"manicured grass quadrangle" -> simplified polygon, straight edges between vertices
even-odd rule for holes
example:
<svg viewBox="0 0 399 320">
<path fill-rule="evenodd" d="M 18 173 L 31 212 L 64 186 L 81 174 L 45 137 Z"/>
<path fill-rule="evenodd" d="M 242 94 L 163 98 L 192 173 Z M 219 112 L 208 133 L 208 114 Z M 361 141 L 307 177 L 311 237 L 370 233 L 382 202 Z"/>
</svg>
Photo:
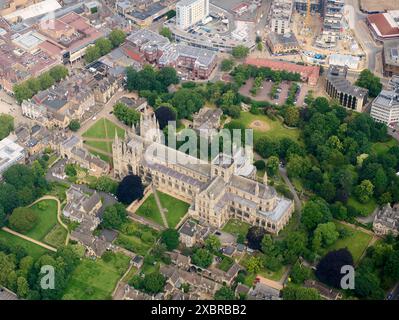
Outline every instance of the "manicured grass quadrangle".
<svg viewBox="0 0 399 320">
<path fill-rule="evenodd" d="M 125 134 L 125 130 L 121 128 L 111 121 L 105 118 L 101 118 L 93 125 L 83 134 L 83 137 L 91 138 L 106 139 L 114 139 L 115 135 L 115 130 L 117 130 L 118 136 L 121 138 L 123 138 Z"/>
<path fill-rule="evenodd" d="M 165 213 L 168 224 L 170 228 L 174 228 L 186 214 L 190 205 L 187 203 L 159 191 L 157 191 L 159 198 L 163 208 L 167 210 Z M 152 220 L 158 224 L 163 225 L 163 221 L 156 202 L 154 194 L 151 194 L 140 207 L 135 213 L 148 219 Z"/>
<path fill-rule="evenodd" d="M 250 227 L 250 225 L 248 223 L 234 219 L 230 219 L 225 225 L 222 230 L 223 231 L 227 233 L 229 233 L 236 236 L 241 235 L 245 238 L 247 234 Z"/>
</svg>

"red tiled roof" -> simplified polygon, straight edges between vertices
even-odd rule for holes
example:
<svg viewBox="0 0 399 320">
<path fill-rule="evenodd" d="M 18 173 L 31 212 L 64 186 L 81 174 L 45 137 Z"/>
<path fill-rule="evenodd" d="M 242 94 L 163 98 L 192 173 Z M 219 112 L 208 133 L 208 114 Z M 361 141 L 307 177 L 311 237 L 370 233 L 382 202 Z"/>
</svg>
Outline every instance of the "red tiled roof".
<svg viewBox="0 0 399 320">
<path fill-rule="evenodd" d="M 368 16 L 367 19 L 370 25 L 382 36 L 391 36 L 389 37 L 395 36 L 399 36 L 399 28 L 397 27 L 392 27 L 391 25 L 383 13 L 378 13 L 380 14 L 373 14 Z"/>
<path fill-rule="evenodd" d="M 253 65 L 259 67 L 267 67 L 273 70 L 277 70 L 282 71 L 284 70 L 288 72 L 299 73 L 304 80 L 308 80 L 310 84 L 316 84 L 318 79 L 320 70 L 319 66 L 307 66 L 299 65 L 294 63 L 258 58 L 248 58 L 245 60 L 245 64 Z"/>
<path fill-rule="evenodd" d="M 136 61 L 142 63 L 144 59 L 143 60 L 143 55 L 140 53 L 127 47 L 128 46 L 122 46 L 121 48 L 125 54 L 129 56 L 132 59 Z"/>
</svg>

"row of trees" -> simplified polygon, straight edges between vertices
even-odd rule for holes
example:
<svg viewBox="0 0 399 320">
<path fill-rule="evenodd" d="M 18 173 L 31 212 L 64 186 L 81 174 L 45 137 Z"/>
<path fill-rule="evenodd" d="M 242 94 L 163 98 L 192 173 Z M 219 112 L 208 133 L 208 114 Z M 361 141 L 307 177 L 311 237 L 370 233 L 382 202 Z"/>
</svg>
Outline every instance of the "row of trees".
<svg viewBox="0 0 399 320">
<path fill-rule="evenodd" d="M 113 113 L 118 120 L 129 126 L 131 126 L 139 121 L 140 117 L 140 113 L 134 109 L 130 108 L 125 104 L 120 102 L 119 102 L 114 105 L 113 109 Z"/>
<path fill-rule="evenodd" d="M 8 136 L 14 129 L 14 118 L 10 115 L 4 114 L 0 114 L 0 140 L 1 140 Z"/>
<path fill-rule="evenodd" d="M 16 84 L 13 88 L 15 98 L 20 105 L 23 101 L 31 98 L 41 90 L 45 90 L 51 87 L 51 86 L 65 78 L 68 74 L 68 69 L 61 65 L 54 67 L 48 71 L 44 73 L 38 77 L 32 77 L 25 81 L 19 84 Z"/>
<path fill-rule="evenodd" d="M 112 51 L 113 49 L 118 47 L 125 41 L 126 35 L 122 30 L 118 29 L 113 29 L 107 38 L 101 38 L 95 42 L 95 45 L 88 48 L 85 53 L 85 60 L 88 64 L 96 60 Z"/>
</svg>

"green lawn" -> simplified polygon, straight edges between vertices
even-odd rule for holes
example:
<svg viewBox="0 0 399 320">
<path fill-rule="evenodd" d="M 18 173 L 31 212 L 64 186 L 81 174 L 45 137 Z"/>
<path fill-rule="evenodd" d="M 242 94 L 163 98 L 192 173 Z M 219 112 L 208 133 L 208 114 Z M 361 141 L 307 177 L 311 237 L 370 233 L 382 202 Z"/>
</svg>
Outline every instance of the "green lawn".
<svg viewBox="0 0 399 320">
<path fill-rule="evenodd" d="M 0 230 L 0 240 L 4 240 L 7 244 L 11 244 L 16 246 L 20 246 L 24 248 L 28 254 L 29 255 L 36 259 L 43 255 L 44 254 L 50 252 L 44 248 L 25 240 L 2 230 Z"/>
<path fill-rule="evenodd" d="M 217 266 L 217 268 L 221 270 L 226 272 L 230 269 L 234 262 L 235 261 L 231 258 L 227 256 L 222 256 L 222 260 Z"/>
<path fill-rule="evenodd" d="M 106 262 L 102 259 L 93 260 L 89 259 L 83 259 L 78 267 L 74 271 L 65 291 L 63 298 L 65 300 L 102 300 L 111 299 L 111 295 L 118 281 L 128 268 L 130 258 L 120 253 L 115 253 L 110 262 Z"/>
<path fill-rule="evenodd" d="M 121 128 L 117 125 L 111 121 L 105 118 L 101 118 L 86 131 L 82 136 L 87 139 L 84 140 L 84 144 L 103 151 L 107 153 L 112 153 L 112 140 L 115 136 L 115 131 L 117 131 L 119 137 L 123 138 L 125 135 L 125 130 Z M 112 159 L 108 156 L 90 149 L 91 154 L 98 156 L 103 160 L 111 164 L 112 164 Z M 109 139 L 106 141 L 90 141 L 90 138 L 97 139 Z"/>
<path fill-rule="evenodd" d="M 373 144 L 371 148 L 372 151 L 379 155 L 386 153 L 390 148 L 396 145 L 398 145 L 398 142 L 394 139 L 392 138 L 386 142 L 378 142 Z"/>
<path fill-rule="evenodd" d="M 189 204 L 159 191 L 157 191 L 161 203 L 163 208 L 167 209 L 166 213 L 166 217 L 168 224 L 170 228 L 174 228 L 186 214 L 190 205 Z M 135 213 L 139 215 L 149 219 L 163 226 L 163 221 L 156 202 L 154 194 L 151 194 L 140 207 Z"/>
<path fill-rule="evenodd" d="M 105 118 L 101 118 L 93 125 L 83 134 L 83 137 L 92 138 L 97 138 L 102 139 L 100 138 L 113 139 L 115 136 L 115 130 L 117 130 L 119 138 L 120 137 L 124 137 L 125 133 L 125 130 L 121 128 L 111 121 Z"/>
<path fill-rule="evenodd" d="M 67 231 L 60 225 L 56 224 L 52 230 L 45 236 L 44 241 L 46 243 L 54 247 L 59 247 L 63 245 L 65 245 L 65 240 L 67 235 Z"/>
<path fill-rule="evenodd" d="M 372 238 L 372 236 L 360 230 L 347 225 L 345 225 L 339 222 L 333 222 L 338 226 L 336 227 L 344 228 L 351 232 L 350 236 L 343 239 L 338 239 L 331 247 L 327 248 L 326 252 L 343 248 L 347 248 L 352 254 L 355 263 L 359 262 L 359 260 Z"/>
<path fill-rule="evenodd" d="M 227 233 L 229 233 L 236 236 L 240 235 L 240 234 L 245 238 L 250 227 L 250 225 L 248 223 L 234 219 L 230 219 L 225 225 L 222 230 L 223 231 Z"/>
<path fill-rule="evenodd" d="M 356 200 L 355 198 L 351 197 L 348 200 L 347 205 L 351 206 L 358 210 L 361 214 L 363 216 L 367 216 L 373 213 L 376 208 L 377 208 L 377 204 L 375 200 L 373 199 L 371 199 L 368 203 L 364 204 L 361 203 Z"/>
<path fill-rule="evenodd" d="M 186 214 L 190 206 L 191 205 L 187 203 L 177 199 L 164 193 L 157 191 L 158 194 L 162 205 L 166 210 L 167 208 L 166 216 L 169 226 L 169 227 L 174 228 Z"/>
<path fill-rule="evenodd" d="M 253 282 L 257 275 L 259 275 L 265 278 L 275 281 L 279 281 L 287 270 L 287 266 L 282 266 L 278 271 L 274 272 L 267 269 L 263 267 L 261 269 L 257 274 L 254 274 L 248 273 L 245 279 L 244 283 L 249 286 L 253 286 Z M 251 255 L 247 254 L 241 259 L 241 262 L 240 262 L 242 266 L 246 267 L 246 263 Z"/>
<path fill-rule="evenodd" d="M 145 256 L 150 248 L 154 245 L 159 235 L 157 231 L 147 226 L 139 224 L 133 221 L 129 221 L 124 224 L 120 229 L 117 239 L 115 240 L 115 244 L 120 246 L 128 250 L 140 255 Z"/>
<path fill-rule="evenodd" d="M 261 114 L 255 115 L 249 112 L 241 112 L 240 118 L 236 119 L 244 124 L 249 129 L 252 122 L 257 120 L 265 123 L 269 127 L 268 130 L 262 131 L 254 128 L 254 140 L 256 143 L 256 140 L 263 136 L 269 136 L 275 138 L 282 138 L 287 137 L 299 142 L 300 130 L 296 129 L 290 129 L 284 128 L 283 124 L 278 120 L 271 120 L 267 115 Z"/>
<path fill-rule="evenodd" d="M 101 150 L 107 153 L 112 153 L 112 144 L 111 142 L 101 141 L 84 141 L 84 144 L 91 147 Z"/>
<path fill-rule="evenodd" d="M 144 217 L 153 221 L 162 226 L 163 226 L 163 223 L 161 215 L 157 206 L 154 194 L 151 194 L 138 209 L 136 212 L 136 214 Z"/>
<path fill-rule="evenodd" d="M 66 234 L 66 230 L 61 227 L 65 232 L 58 231 L 54 228 L 58 225 L 57 216 L 57 202 L 54 200 L 43 200 L 31 207 L 37 214 L 38 218 L 38 221 L 34 228 L 24 234 L 36 240 L 43 241 L 49 240 L 51 242 L 50 245 L 55 244 L 62 245 L 65 240 Z"/>
</svg>

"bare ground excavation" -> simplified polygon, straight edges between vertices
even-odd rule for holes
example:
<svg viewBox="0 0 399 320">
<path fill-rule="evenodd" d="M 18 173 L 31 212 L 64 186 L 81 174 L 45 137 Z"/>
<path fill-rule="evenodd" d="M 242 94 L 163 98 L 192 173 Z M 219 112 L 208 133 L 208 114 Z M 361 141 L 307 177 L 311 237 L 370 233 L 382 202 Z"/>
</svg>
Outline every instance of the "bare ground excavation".
<svg viewBox="0 0 399 320">
<path fill-rule="evenodd" d="M 249 128 L 256 130 L 260 132 L 266 132 L 270 130 L 271 129 L 269 124 L 263 121 L 259 120 L 254 120 L 249 124 Z"/>
<path fill-rule="evenodd" d="M 393 10 L 397 9 L 398 4 L 397 0 L 386 0 L 382 1 L 372 0 L 360 0 L 360 8 L 363 10 L 367 12 L 384 11 Z"/>
</svg>

